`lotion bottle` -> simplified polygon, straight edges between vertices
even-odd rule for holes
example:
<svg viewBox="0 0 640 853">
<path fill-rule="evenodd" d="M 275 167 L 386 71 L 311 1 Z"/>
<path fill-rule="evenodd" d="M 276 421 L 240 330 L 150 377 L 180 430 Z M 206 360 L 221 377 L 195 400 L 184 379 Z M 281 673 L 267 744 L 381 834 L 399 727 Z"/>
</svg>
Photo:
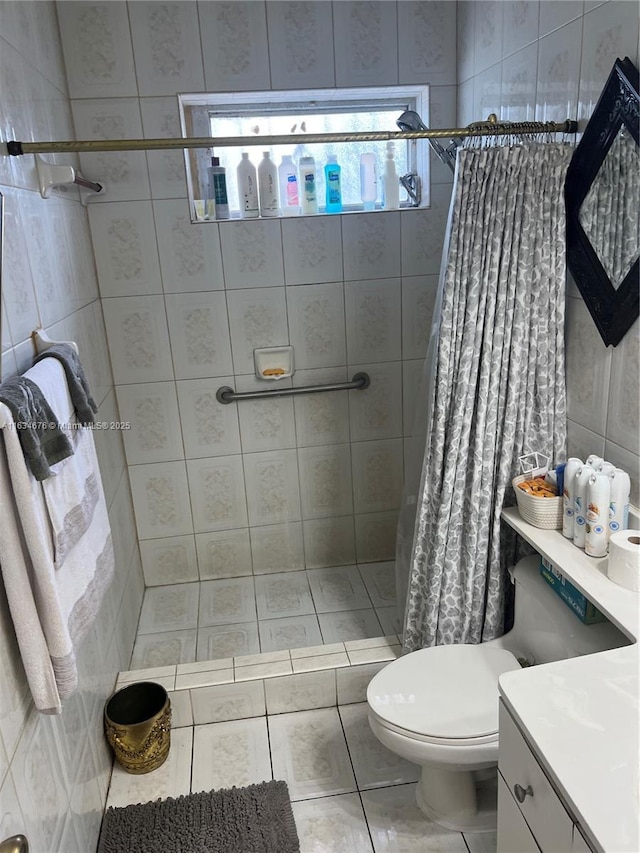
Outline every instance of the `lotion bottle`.
<svg viewBox="0 0 640 853">
<path fill-rule="evenodd" d="M 399 180 L 394 159 L 394 145 L 393 141 L 387 142 L 386 158 L 384 167 L 383 184 L 383 208 L 388 210 L 395 209 L 399 209 L 400 205 L 399 194 Z"/>
<path fill-rule="evenodd" d="M 329 155 L 324 169 L 325 177 L 325 187 L 326 191 L 325 208 L 327 213 L 338 213 L 342 212 L 341 174 L 341 169 L 334 156 Z"/>
<path fill-rule="evenodd" d="M 263 158 L 259 165 L 258 170 L 259 199 L 260 215 L 264 217 L 277 217 L 279 213 L 278 186 L 278 174 L 277 169 L 270 157 L 270 152 L 266 150 L 263 154 Z"/>
<path fill-rule="evenodd" d="M 248 153 L 243 152 L 241 161 L 237 168 L 238 189 L 239 193 L 242 218 L 258 218 L 259 212 L 257 178 L 256 170 L 249 158 Z"/>
<path fill-rule="evenodd" d="M 363 153 L 360 158 L 360 176 L 361 198 L 364 210 L 374 210 L 377 197 L 377 180 L 375 154 L 371 153 Z"/>
<path fill-rule="evenodd" d="M 302 197 L 301 202 L 302 214 L 318 214 L 317 190 L 315 160 L 310 156 L 300 158 L 300 176 L 302 188 Z"/>
<path fill-rule="evenodd" d="M 291 155 L 283 155 L 282 162 L 278 168 L 280 192 L 281 211 L 283 216 L 289 216 L 298 215 L 300 211 L 300 207 L 298 177 L 297 169 L 292 159 Z"/>
<path fill-rule="evenodd" d="M 212 159 L 212 165 L 209 169 L 209 199 L 213 199 L 215 203 L 215 214 L 217 219 L 229 219 L 229 208 L 226 181 L 226 172 L 225 168 L 220 166 L 219 158 L 214 156 Z"/>
</svg>

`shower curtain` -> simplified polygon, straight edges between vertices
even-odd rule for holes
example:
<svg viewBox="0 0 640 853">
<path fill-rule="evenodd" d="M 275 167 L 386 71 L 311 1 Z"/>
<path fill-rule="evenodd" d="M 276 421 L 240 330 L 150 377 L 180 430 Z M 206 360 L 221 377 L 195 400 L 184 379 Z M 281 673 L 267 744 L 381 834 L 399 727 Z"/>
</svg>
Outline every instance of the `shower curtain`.
<svg viewBox="0 0 640 853">
<path fill-rule="evenodd" d="M 407 544 L 407 517 L 415 507 L 411 554 L 406 576 L 406 604 L 403 643 L 405 652 L 437 644 L 487 641 L 503 634 L 508 557 L 500 541 L 500 513 L 522 454 L 538 450 L 554 461 L 565 457 L 566 411 L 564 363 L 565 232 L 563 184 L 572 149 L 566 144 L 529 142 L 459 150 L 448 232 L 449 244 L 443 262 L 435 317 L 422 391 L 426 396 L 427 431 L 420 484 L 412 507 L 410 494 L 405 502 L 398 547 L 399 564 Z M 403 567 L 399 565 L 398 584 L 404 586 Z"/>
</svg>

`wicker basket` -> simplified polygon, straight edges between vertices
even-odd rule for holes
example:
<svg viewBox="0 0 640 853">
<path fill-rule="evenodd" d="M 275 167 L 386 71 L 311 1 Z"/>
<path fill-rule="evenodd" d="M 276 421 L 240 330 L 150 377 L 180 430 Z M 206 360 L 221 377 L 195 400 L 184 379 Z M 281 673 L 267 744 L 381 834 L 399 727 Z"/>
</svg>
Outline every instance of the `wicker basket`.
<svg viewBox="0 0 640 853">
<path fill-rule="evenodd" d="M 512 482 L 516 497 L 519 513 L 525 521 L 538 528 L 553 529 L 561 529 L 563 520 L 563 500 L 562 496 L 551 498 L 536 497 L 528 494 L 521 489 L 517 488 L 518 484 L 530 479 L 534 476 L 539 476 L 545 472 L 536 471 L 535 473 L 528 473 L 515 477 Z"/>
</svg>

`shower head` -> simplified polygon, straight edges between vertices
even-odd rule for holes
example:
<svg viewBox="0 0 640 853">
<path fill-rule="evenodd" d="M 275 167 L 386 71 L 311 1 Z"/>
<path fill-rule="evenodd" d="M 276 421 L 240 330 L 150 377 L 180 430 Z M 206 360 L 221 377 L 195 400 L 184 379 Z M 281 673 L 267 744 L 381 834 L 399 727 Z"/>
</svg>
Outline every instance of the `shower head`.
<svg viewBox="0 0 640 853">
<path fill-rule="evenodd" d="M 421 131 L 425 131 L 430 130 L 424 123 L 418 113 L 412 110 L 405 110 L 396 121 L 398 127 L 402 132 Z M 458 144 L 454 139 L 445 149 L 436 139 L 429 138 L 428 141 L 434 151 L 442 162 L 450 168 L 452 172 L 455 171 L 455 157 Z"/>
</svg>

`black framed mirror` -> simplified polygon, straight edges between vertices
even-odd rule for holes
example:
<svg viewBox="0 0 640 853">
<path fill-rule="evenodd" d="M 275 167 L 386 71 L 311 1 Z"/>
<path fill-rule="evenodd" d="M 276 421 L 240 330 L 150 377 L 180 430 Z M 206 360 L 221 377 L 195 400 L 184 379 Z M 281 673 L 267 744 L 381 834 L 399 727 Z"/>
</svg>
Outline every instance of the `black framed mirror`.
<svg viewBox="0 0 640 853">
<path fill-rule="evenodd" d="M 565 186 L 567 225 L 567 262 L 577 286 L 606 345 L 616 346 L 639 316 L 640 196 L 640 163 L 638 70 L 627 56 L 616 62 L 569 165 Z"/>
</svg>

